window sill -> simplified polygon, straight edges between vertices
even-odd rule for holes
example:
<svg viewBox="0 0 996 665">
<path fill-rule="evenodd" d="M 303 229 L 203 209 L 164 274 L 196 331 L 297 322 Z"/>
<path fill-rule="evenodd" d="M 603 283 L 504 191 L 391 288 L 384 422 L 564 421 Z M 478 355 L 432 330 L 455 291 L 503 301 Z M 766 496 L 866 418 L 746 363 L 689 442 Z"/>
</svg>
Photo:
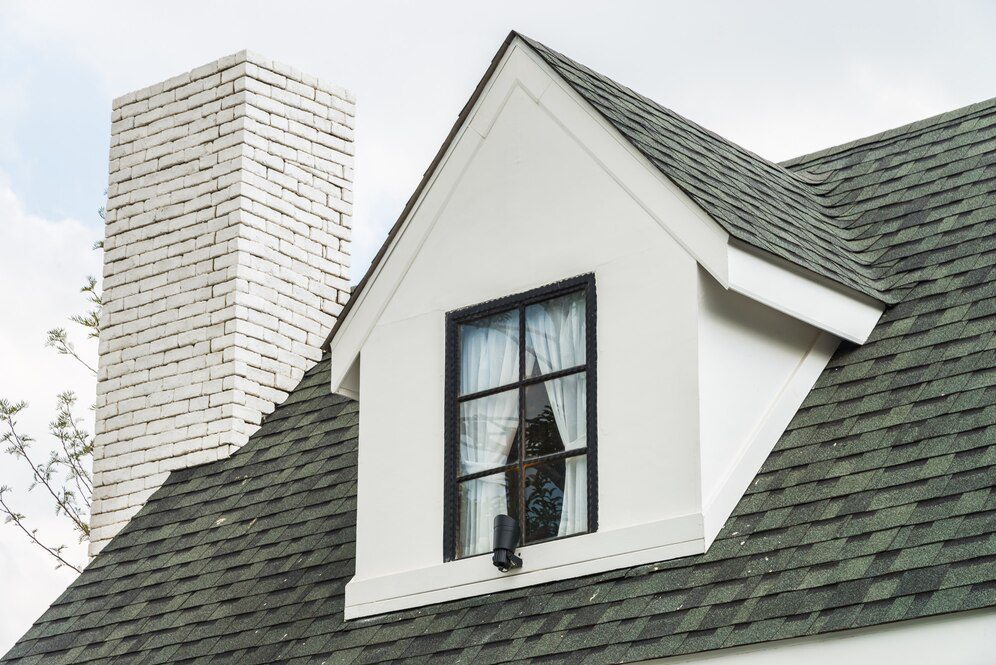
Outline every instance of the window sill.
<svg viewBox="0 0 996 665">
<path fill-rule="evenodd" d="M 346 586 L 345 619 L 351 619 L 519 588 L 702 553 L 705 549 L 702 515 L 694 514 L 646 524 L 610 530 L 522 547 L 517 551 L 524 560 L 523 568 L 500 574 L 492 564 L 490 556 L 477 556 L 382 576 L 361 579 L 354 577 Z"/>
</svg>

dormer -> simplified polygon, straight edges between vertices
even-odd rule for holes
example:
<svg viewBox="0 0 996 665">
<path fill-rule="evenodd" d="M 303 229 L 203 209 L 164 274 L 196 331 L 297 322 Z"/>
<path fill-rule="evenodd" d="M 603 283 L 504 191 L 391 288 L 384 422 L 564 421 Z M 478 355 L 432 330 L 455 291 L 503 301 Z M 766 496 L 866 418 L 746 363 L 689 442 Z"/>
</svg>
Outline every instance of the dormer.
<svg viewBox="0 0 996 665">
<path fill-rule="evenodd" d="M 347 619 L 681 557 L 706 551 L 841 341 L 864 343 L 885 307 L 878 279 L 816 200 L 786 172 L 513 33 L 502 47 L 330 335 L 333 391 L 360 399 L 356 572 L 345 593 Z M 522 567 L 500 573 L 491 562 L 491 527 L 497 514 L 509 514 L 520 522 Z M 653 125 L 632 123 L 625 109 L 642 103 L 661 116 Z"/>
</svg>

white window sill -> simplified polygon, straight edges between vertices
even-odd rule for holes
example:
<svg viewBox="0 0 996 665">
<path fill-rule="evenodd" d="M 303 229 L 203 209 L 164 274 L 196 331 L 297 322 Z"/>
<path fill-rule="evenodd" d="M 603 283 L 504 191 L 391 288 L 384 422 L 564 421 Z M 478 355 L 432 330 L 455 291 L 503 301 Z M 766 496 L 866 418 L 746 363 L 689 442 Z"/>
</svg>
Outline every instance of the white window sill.
<svg viewBox="0 0 996 665">
<path fill-rule="evenodd" d="M 697 554 L 705 552 L 702 515 L 693 514 L 652 523 L 609 530 L 523 547 L 516 551 L 524 560 L 523 568 L 504 573 L 497 572 L 488 554 L 372 578 L 353 578 L 346 586 L 345 619 L 351 619 L 503 591 Z"/>
</svg>

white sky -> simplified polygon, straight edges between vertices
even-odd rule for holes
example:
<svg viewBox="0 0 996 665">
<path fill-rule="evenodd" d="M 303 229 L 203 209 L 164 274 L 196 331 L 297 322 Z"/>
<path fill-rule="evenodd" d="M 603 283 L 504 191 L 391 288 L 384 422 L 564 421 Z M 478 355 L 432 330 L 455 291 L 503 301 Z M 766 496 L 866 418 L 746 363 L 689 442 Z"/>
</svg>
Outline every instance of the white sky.
<svg viewBox="0 0 996 665">
<path fill-rule="evenodd" d="M 111 99 L 246 47 L 353 90 L 358 96 L 356 200 L 354 224 L 354 281 L 358 279 L 508 31 L 514 27 L 768 158 L 781 159 L 845 141 L 996 95 L 996 5 L 983 2 L 578 2 L 205 3 L 174 0 L 166 3 L 45 2 L 0 4 L 0 397 L 26 399 L 32 407 L 21 423 L 42 442 L 57 392 L 75 388 L 84 406 L 92 402 L 93 384 L 86 374 L 42 346 L 45 332 L 82 308 L 77 290 L 86 274 L 99 274 L 99 258 L 88 246 L 103 234 L 96 214 L 105 186 Z M 12 527 L 0 524 L 0 653 L 4 652 L 72 579 L 26 545 Z M 71 541 L 37 491 L 26 495 L 27 477 L 0 456 L 0 483 L 16 486 L 22 511 L 35 515 L 39 533 Z"/>
</svg>

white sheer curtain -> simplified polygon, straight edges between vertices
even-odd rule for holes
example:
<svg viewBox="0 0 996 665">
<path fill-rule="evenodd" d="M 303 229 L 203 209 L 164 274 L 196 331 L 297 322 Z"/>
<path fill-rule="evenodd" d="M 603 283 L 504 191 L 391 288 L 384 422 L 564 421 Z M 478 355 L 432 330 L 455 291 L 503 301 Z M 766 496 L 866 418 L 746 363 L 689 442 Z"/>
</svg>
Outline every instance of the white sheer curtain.
<svg viewBox="0 0 996 665">
<path fill-rule="evenodd" d="M 519 377 L 518 314 L 512 312 L 484 320 L 476 324 L 466 324 L 460 327 L 460 394 L 468 394 L 515 382 Z M 461 474 L 469 474 L 488 470 L 505 464 L 513 443 L 518 424 L 518 390 L 511 390 L 462 403 L 460 409 L 460 444 Z M 464 482 L 461 487 L 459 552 L 461 556 L 490 551 L 494 516 L 507 512 L 506 475 L 502 473 Z"/>
<path fill-rule="evenodd" d="M 530 306 L 526 311 L 526 339 L 529 356 L 542 374 L 585 364 L 585 305 L 584 294 L 577 294 Z M 587 443 L 586 373 L 579 373 L 544 383 L 560 436 L 567 450 L 583 448 Z M 563 504 L 558 536 L 569 535 L 587 530 L 587 463 L 586 454 L 565 459 L 565 478 L 563 490 Z"/>
</svg>

